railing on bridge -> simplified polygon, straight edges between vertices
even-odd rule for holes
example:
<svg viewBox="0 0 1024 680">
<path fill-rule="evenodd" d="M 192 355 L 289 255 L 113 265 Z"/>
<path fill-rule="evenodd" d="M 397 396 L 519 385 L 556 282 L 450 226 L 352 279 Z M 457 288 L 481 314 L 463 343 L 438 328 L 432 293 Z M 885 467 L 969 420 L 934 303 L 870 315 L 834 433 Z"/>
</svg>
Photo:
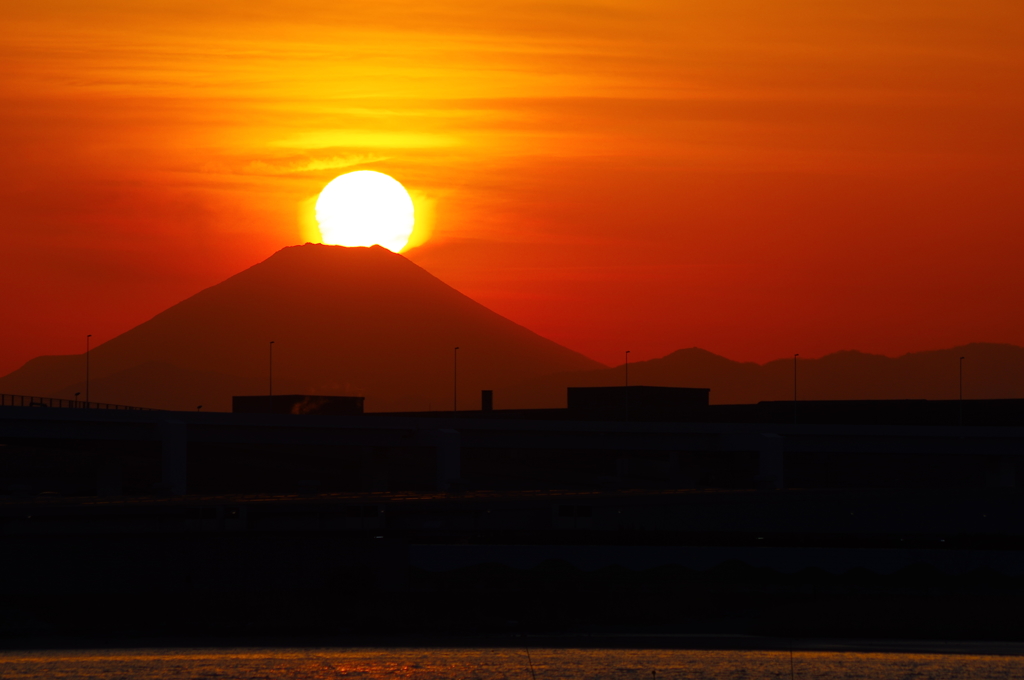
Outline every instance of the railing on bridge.
<svg viewBox="0 0 1024 680">
<path fill-rule="evenodd" d="M 117 410 L 154 410 L 146 408 L 84 401 L 22 395 L 0 394 L 0 406 L 44 407 L 57 408 L 96 409 Z"/>
</svg>

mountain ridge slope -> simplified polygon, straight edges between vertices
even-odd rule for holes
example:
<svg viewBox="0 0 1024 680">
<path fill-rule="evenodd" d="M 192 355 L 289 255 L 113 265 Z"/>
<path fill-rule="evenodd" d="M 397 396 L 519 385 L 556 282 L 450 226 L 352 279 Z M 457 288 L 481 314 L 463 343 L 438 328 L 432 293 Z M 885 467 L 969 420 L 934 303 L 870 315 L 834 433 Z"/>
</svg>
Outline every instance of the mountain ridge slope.
<svg viewBox="0 0 1024 680">
<path fill-rule="evenodd" d="M 956 399 L 959 395 L 959 357 L 964 356 L 964 397 L 972 399 L 1024 398 L 1024 348 L 1009 344 L 973 343 L 952 348 L 909 353 L 895 358 L 852 350 L 835 352 L 817 359 L 801 358 L 797 361 L 797 397 L 802 400 L 875 399 Z M 733 361 L 696 347 L 678 350 L 660 358 L 629 363 L 629 384 L 634 385 L 711 388 L 711 403 L 747 403 L 793 399 L 794 363 L 792 358 L 778 359 L 763 364 Z M 546 407 L 565 406 L 565 387 L 622 385 L 625 381 L 624 365 L 591 371 L 564 373 L 522 383 L 495 395 L 496 408 L 519 408 L 540 399 Z"/>
<path fill-rule="evenodd" d="M 354 248 L 308 244 L 281 249 L 269 258 L 190 297 L 92 350 L 90 357 L 92 375 L 90 395 L 94 401 L 123 404 L 131 391 L 121 384 L 144 382 L 149 366 L 175 366 L 185 371 L 231 376 L 245 383 L 269 385 L 269 342 L 274 341 L 274 391 L 319 394 L 360 394 L 371 410 L 451 409 L 454 348 L 459 347 L 460 408 L 478 404 L 479 390 L 557 371 L 602 368 L 601 364 L 542 337 L 475 302 L 400 255 L 380 247 Z M 71 398 L 84 379 L 84 356 L 37 357 L 0 381 L 0 392 Z M 184 409 L 229 410 L 231 394 L 156 385 L 147 403 L 134 405 Z"/>
</svg>

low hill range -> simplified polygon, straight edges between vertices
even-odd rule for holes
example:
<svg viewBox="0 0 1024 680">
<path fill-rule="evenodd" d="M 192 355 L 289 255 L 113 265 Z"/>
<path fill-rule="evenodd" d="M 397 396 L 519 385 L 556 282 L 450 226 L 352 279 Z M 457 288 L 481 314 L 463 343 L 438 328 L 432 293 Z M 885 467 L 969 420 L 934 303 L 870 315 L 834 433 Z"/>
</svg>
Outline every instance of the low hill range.
<svg viewBox="0 0 1024 680">
<path fill-rule="evenodd" d="M 800 400 L 958 399 L 960 383 L 960 356 L 964 357 L 963 392 L 965 399 L 993 399 L 1024 398 L 1024 348 L 1008 344 L 975 343 L 948 349 L 911 353 L 895 358 L 854 351 L 841 351 L 816 359 L 798 359 L 796 368 L 797 396 Z M 794 399 L 794 358 L 781 359 L 764 364 L 733 361 L 698 348 L 679 350 L 659 359 L 629 363 L 629 385 L 708 387 L 712 404 L 733 404 Z M 566 386 L 609 386 L 625 384 L 625 366 L 611 368 L 546 376 L 540 380 L 527 382 L 495 395 L 495 408 L 523 407 L 540 401 L 551 406 L 564 406 Z"/>
<path fill-rule="evenodd" d="M 495 408 L 564 407 L 567 386 L 623 385 L 625 367 L 608 367 L 542 337 L 480 305 L 400 255 L 380 247 L 354 248 L 309 244 L 282 249 L 268 259 L 181 302 L 127 332 L 91 350 L 91 401 L 177 410 L 230 410 L 232 396 L 269 392 L 269 349 L 273 340 L 273 393 L 365 396 L 367 411 L 451 410 L 453 401 L 454 349 L 458 347 L 459 409 L 479 408 L 481 388 L 495 390 Z M 957 399 L 960 356 L 964 356 L 964 398 L 1024 398 L 1024 348 L 997 344 L 973 344 L 946 350 L 915 353 L 896 358 L 846 351 L 797 363 L 799 399 Z M 793 399 L 793 359 L 763 364 L 735 362 L 694 347 L 657 359 L 629 364 L 630 384 L 710 388 L 712 404 Z M 0 393 L 71 399 L 85 391 L 85 356 L 39 356 L 0 380 Z"/>
</svg>

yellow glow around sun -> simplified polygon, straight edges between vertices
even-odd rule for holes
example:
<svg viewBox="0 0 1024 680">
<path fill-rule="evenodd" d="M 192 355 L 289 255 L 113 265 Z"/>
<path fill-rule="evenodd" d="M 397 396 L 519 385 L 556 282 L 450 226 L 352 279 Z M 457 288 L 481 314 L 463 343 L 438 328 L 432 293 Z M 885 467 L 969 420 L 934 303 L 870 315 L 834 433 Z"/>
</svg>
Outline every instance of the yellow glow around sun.
<svg viewBox="0 0 1024 680">
<path fill-rule="evenodd" d="M 321 234 L 321 242 L 325 244 L 348 246 L 366 246 L 379 245 L 398 253 L 409 241 L 414 225 L 414 211 L 413 202 L 405 188 L 398 181 L 383 173 L 363 170 L 340 175 L 325 186 L 317 199 L 315 210 Z"/>
</svg>

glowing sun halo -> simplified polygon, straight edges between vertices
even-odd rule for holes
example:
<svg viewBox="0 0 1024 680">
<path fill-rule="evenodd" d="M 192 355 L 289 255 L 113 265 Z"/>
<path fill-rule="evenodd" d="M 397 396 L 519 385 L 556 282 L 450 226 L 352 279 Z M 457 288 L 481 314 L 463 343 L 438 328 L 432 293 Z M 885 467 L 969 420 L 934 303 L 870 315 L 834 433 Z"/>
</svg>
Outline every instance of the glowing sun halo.
<svg viewBox="0 0 1024 680">
<path fill-rule="evenodd" d="M 407 243 L 413 231 L 414 211 L 412 199 L 400 182 L 381 172 L 363 170 L 340 175 L 326 185 L 316 201 L 316 215 L 323 244 L 350 246 L 371 246 L 377 244 L 398 253 Z"/>
</svg>

